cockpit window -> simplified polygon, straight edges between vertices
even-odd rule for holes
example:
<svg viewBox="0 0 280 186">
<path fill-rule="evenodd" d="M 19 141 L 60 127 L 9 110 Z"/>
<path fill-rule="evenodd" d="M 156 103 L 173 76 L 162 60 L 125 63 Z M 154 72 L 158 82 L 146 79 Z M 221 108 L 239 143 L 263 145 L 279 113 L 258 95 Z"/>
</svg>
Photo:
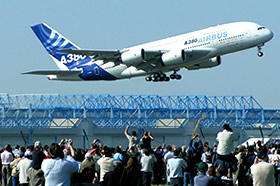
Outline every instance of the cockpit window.
<svg viewBox="0 0 280 186">
<path fill-rule="evenodd" d="M 259 30 L 265 29 L 265 27 L 258 27 L 258 31 Z"/>
</svg>

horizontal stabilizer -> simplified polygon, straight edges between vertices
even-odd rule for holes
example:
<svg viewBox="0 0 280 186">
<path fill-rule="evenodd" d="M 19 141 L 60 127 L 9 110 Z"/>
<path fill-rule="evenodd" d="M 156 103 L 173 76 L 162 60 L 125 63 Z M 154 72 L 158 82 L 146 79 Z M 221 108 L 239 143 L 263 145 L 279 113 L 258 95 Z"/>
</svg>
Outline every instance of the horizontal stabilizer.
<svg viewBox="0 0 280 186">
<path fill-rule="evenodd" d="M 26 75 L 24 74 L 37 75 L 49 75 L 64 76 L 71 76 L 78 75 L 82 72 L 80 71 L 66 71 L 54 70 L 46 71 L 43 70 L 39 71 L 34 71 L 22 73 L 22 74 Z"/>
</svg>

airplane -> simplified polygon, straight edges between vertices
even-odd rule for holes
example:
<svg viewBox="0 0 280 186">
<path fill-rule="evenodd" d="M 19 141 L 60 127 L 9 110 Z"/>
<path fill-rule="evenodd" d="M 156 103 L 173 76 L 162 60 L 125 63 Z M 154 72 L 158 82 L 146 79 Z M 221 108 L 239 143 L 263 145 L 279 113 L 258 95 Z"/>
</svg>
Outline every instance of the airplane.
<svg viewBox="0 0 280 186">
<path fill-rule="evenodd" d="M 42 70 L 27 72 L 22 74 L 43 75 L 47 76 L 51 80 L 75 81 L 88 80 L 110 80 L 129 79 L 135 77 L 145 76 L 146 81 L 160 82 L 172 80 L 179 80 L 183 77 L 177 73 L 180 69 L 185 68 L 189 70 L 195 70 L 215 67 L 221 64 L 221 56 L 227 54 L 254 47 L 257 47 L 259 57 L 264 56 L 261 50 L 265 43 L 272 39 L 273 35 L 272 31 L 258 24 L 251 22 L 235 22 L 214 26 L 201 30 L 183 34 L 156 41 L 118 50 L 85 50 L 80 48 L 48 25 L 44 23 L 30 26 L 55 63 L 60 70 Z M 169 72 L 174 72 L 169 75 L 166 74 Z"/>
</svg>

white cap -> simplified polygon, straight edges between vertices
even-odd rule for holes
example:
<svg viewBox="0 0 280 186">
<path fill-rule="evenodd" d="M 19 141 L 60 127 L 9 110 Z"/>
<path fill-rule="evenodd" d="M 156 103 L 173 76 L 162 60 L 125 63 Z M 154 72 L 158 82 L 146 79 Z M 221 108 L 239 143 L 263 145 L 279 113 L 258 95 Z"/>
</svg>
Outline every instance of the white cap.
<svg viewBox="0 0 280 186">
<path fill-rule="evenodd" d="M 36 141 L 34 144 L 34 147 L 41 146 L 41 145 L 40 141 Z"/>
</svg>

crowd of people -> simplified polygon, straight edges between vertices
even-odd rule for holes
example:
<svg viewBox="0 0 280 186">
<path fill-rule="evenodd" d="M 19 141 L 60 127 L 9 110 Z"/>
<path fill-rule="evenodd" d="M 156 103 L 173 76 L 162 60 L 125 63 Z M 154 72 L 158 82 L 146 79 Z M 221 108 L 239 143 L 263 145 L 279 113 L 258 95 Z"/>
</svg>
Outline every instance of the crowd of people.
<svg viewBox="0 0 280 186">
<path fill-rule="evenodd" d="M 113 186 L 149 186 L 152 184 L 156 185 L 189 186 L 221 186 L 226 185 L 249 186 L 270 186 L 279 185 L 278 173 L 280 165 L 280 145 L 273 143 L 265 145 L 260 141 L 253 145 L 247 145 L 234 148 L 233 142 L 238 140 L 238 135 L 234 133 L 228 124 L 225 124 L 221 132 L 217 133 L 217 145 L 210 146 L 208 142 L 202 142 L 199 135 L 193 135 L 188 144 L 181 147 L 163 144 L 152 148 L 151 142 L 155 139 L 150 132 L 145 131 L 142 137 L 138 137 L 136 131 L 129 132 L 129 126 L 126 127 L 124 133 L 128 141 L 128 147 L 124 149 L 121 145 L 113 148 L 105 145 L 98 139 L 94 140 L 90 149 L 83 149 L 75 148 L 73 141 L 70 139 L 63 139 L 58 143 L 42 146 L 39 141 L 25 148 L 17 145 L 13 148 L 9 144 L 0 150 L 1 154 L 1 180 L 2 186 L 11 185 L 29 185 L 33 186 L 44 185 L 48 186 L 63 185 L 90 185 Z"/>
</svg>

